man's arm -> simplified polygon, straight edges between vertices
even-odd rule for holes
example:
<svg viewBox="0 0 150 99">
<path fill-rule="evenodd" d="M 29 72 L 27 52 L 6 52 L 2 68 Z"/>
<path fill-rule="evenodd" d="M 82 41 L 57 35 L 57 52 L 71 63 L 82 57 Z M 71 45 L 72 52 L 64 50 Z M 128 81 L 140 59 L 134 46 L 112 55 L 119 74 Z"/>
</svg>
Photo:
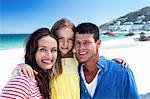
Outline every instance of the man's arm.
<svg viewBox="0 0 150 99">
<path fill-rule="evenodd" d="M 133 73 L 131 70 L 131 69 L 128 68 L 127 71 L 127 73 L 125 77 L 125 81 L 123 82 L 125 82 L 124 86 L 125 85 L 124 87 L 125 91 L 124 89 L 125 95 L 125 99 L 140 99 L 140 96 L 139 96 L 136 84 Z"/>
</svg>

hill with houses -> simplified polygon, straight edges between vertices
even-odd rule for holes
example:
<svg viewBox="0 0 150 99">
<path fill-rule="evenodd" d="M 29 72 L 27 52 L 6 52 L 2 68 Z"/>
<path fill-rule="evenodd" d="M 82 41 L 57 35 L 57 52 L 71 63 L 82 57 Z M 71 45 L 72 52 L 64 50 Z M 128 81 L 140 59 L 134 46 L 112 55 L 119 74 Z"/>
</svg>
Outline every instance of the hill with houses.
<svg viewBox="0 0 150 99">
<path fill-rule="evenodd" d="M 137 11 L 131 12 L 125 15 L 111 21 L 102 25 L 98 28 L 101 28 L 99 29 L 103 31 L 114 32 L 118 32 L 116 31 L 123 32 L 128 32 L 128 33 L 140 31 L 149 31 L 150 33 L 150 6 L 146 6 L 148 7 L 145 7 Z"/>
</svg>

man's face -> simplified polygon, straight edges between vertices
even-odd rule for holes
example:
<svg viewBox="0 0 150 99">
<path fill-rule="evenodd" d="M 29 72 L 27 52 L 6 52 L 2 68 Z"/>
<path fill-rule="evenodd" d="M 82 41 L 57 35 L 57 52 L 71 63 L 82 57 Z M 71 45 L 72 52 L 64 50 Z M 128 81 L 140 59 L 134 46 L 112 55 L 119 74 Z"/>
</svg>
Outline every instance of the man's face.
<svg viewBox="0 0 150 99">
<path fill-rule="evenodd" d="M 95 43 L 93 36 L 93 34 L 80 34 L 76 33 L 75 38 L 75 44 L 76 56 L 79 61 L 79 62 L 83 63 L 93 59 L 95 58 L 97 53 L 98 53 L 98 49 L 99 45 L 97 44 L 101 44 L 96 42 Z"/>
</svg>

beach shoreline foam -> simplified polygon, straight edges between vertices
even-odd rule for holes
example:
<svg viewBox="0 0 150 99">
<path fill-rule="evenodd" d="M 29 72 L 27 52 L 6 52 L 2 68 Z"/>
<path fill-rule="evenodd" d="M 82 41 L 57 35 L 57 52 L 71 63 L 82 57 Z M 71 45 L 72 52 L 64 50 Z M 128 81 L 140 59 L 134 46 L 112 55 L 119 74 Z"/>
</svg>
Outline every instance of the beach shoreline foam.
<svg viewBox="0 0 150 99">
<path fill-rule="evenodd" d="M 150 81 L 149 77 L 150 73 L 149 61 L 150 53 L 150 41 L 140 42 L 135 42 L 132 37 L 126 37 L 128 38 L 124 38 L 115 40 L 102 41 L 102 43 L 100 47 L 100 55 L 102 55 L 109 59 L 116 58 L 121 58 L 125 60 L 130 64 L 130 68 L 131 68 L 134 74 L 138 89 L 138 90 L 140 94 L 144 94 L 148 92 L 150 92 Z M 22 48 L 18 48 L 20 49 L 1 50 L 0 51 L 0 61 L 1 65 L 0 74 L 0 94 L 2 89 L 6 84 L 7 82 L 10 78 L 13 70 L 19 63 L 23 63 L 24 61 L 23 56 L 24 58 L 24 49 Z"/>
</svg>

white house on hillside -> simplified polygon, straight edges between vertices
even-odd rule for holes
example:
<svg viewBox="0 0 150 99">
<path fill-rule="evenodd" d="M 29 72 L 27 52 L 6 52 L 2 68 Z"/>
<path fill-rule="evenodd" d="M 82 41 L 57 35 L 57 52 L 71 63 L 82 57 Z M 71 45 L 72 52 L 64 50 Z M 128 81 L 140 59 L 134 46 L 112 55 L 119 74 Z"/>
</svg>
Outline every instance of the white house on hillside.
<svg viewBox="0 0 150 99">
<path fill-rule="evenodd" d="M 119 28 L 117 24 L 112 24 L 108 27 L 108 31 L 114 32 L 112 31 L 118 31 Z"/>
<path fill-rule="evenodd" d="M 144 30 L 149 31 L 150 31 L 150 21 L 147 21 L 145 25 L 143 27 Z"/>
<path fill-rule="evenodd" d="M 119 26 L 119 31 L 129 31 L 133 24 L 133 22 L 124 22 L 123 24 Z"/>
<path fill-rule="evenodd" d="M 145 22 L 141 23 L 134 23 L 131 28 L 130 30 L 133 31 L 137 31 L 142 30 L 144 25 L 145 25 Z"/>
</svg>

